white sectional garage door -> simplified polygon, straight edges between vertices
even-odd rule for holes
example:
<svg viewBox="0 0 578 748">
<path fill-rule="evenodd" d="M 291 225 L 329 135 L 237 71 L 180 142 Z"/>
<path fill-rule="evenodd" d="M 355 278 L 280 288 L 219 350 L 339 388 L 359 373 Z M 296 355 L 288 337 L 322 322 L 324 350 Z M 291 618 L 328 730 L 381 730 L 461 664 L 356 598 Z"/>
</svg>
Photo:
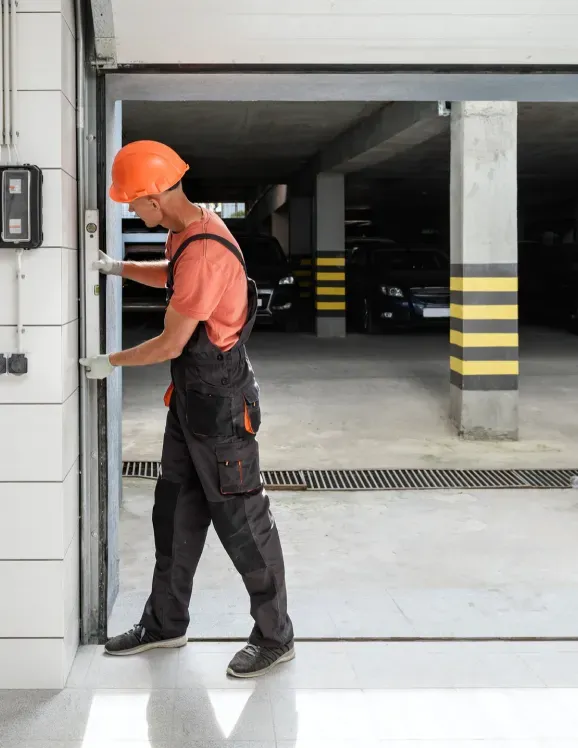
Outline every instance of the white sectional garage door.
<svg viewBox="0 0 578 748">
<path fill-rule="evenodd" d="M 578 63 L 578 1 L 574 0 L 294 0 L 280 4 L 270 0 L 164 0 L 159 5 L 158 0 L 112 0 L 118 64 L 311 65 L 530 65 L 566 65 Z"/>
</svg>

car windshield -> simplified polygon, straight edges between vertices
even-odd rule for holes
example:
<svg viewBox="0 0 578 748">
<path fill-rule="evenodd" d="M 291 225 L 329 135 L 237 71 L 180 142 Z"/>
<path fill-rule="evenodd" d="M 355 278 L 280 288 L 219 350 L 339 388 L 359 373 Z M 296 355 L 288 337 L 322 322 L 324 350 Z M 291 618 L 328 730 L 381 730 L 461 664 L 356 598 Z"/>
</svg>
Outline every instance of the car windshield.
<svg viewBox="0 0 578 748">
<path fill-rule="evenodd" d="M 380 270 L 395 271 L 430 270 L 438 270 L 443 268 L 447 263 L 444 258 L 440 253 L 428 251 L 421 251 L 393 250 L 381 249 L 373 252 L 371 256 L 372 265 Z"/>
<path fill-rule="evenodd" d="M 250 268 L 266 266 L 282 266 L 287 262 L 282 250 L 276 240 L 265 237 L 240 237 L 238 241 L 244 256 L 247 267 Z"/>
</svg>

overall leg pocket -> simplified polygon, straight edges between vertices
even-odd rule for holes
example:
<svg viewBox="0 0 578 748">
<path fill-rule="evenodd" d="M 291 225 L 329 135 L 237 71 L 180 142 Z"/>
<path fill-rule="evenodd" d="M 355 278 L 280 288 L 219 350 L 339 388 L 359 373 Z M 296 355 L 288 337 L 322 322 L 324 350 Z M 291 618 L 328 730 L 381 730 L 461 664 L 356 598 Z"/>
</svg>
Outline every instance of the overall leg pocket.
<svg viewBox="0 0 578 748">
<path fill-rule="evenodd" d="M 187 423 L 192 433 L 200 436 L 211 437 L 228 437 L 233 435 L 233 423 L 231 397 L 221 395 L 204 393 L 194 389 L 187 389 L 186 396 L 186 413 Z"/>
<path fill-rule="evenodd" d="M 234 443 L 218 445 L 215 448 L 218 465 L 219 484 L 220 492 L 223 496 L 229 496 L 256 493 L 262 489 L 262 484 L 260 471 L 258 443 L 253 439 Z"/>
</svg>

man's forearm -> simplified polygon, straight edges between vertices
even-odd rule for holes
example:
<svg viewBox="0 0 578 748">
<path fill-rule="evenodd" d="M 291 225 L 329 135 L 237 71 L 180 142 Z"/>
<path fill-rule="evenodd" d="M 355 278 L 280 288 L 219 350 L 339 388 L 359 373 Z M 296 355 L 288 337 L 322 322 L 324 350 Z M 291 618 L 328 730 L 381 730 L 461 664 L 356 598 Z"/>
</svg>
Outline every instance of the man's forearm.
<svg viewBox="0 0 578 748">
<path fill-rule="evenodd" d="M 133 348 L 111 354 L 109 357 L 110 362 L 115 366 L 141 366 L 160 363 L 176 358 L 180 355 L 181 351 L 162 334 L 161 335 L 145 342 Z"/>
<path fill-rule="evenodd" d="M 163 288 L 166 286 L 168 270 L 168 260 L 161 260 L 150 262 L 140 262 L 126 261 L 122 263 L 122 277 L 129 279 L 150 287 Z"/>
</svg>

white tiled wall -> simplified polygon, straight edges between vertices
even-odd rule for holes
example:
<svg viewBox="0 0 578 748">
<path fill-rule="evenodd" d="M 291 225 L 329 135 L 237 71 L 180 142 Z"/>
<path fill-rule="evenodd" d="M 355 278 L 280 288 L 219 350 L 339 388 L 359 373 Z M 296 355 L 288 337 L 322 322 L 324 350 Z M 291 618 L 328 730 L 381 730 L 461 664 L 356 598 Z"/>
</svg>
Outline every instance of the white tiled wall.
<svg viewBox="0 0 578 748">
<path fill-rule="evenodd" d="M 59 248 L 40 249 L 24 253 L 22 266 L 25 278 L 22 282 L 23 312 L 23 324 L 48 326 L 66 324 L 78 318 L 77 251 Z M 0 325 L 16 325 L 16 287 L 14 281 L 16 270 L 16 260 L 13 252 L 1 251 L 0 259 Z"/>
<path fill-rule="evenodd" d="M 26 482 L 14 483 L 9 482 L 0 484 L 2 491 L 0 497 L 0 561 L 24 559 L 37 560 L 56 560 L 63 559 L 78 529 L 79 510 L 78 501 L 78 485 L 79 479 L 78 462 L 76 462 L 63 482 L 35 483 Z"/>
<path fill-rule="evenodd" d="M 71 0 L 20 0 L 18 8 L 18 65 L 19 155 L 22 162 L 36 164 L 43 170 L 43 218 L 44 240 L 41 248 L 23 253 L 22 307 L 24 329 L 23 348 L 28 357 L 29 373 L 20 377 L 0 375 L 0 598 L 4 603 L 0 620 L 0 688 L 61 688 L 64 684 L 78 644 L 79 618 L 79 535 L 78 312 L 75 122 L 75 62 L 73 5 Z M 12 353 L 16 346 L 16 259 L 13 251 L 0 251 L 0 352 Z"/>
</svg>

